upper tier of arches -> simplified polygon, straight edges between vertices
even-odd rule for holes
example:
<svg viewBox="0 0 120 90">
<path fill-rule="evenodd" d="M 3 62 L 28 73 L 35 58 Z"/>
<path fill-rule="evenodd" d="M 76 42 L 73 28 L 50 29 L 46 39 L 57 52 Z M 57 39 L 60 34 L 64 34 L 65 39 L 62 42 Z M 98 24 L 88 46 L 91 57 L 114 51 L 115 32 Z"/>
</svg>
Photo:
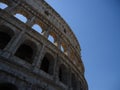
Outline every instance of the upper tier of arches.
<svg viewBox="0 0 120 90">
<path fill-rule="evenodd" d="M 27 1 L 29 0 L 24 0 L 27 4 L 31 5 L 37 12 L 41 14 L 48 20 L 49 20 L 50 23 L 54 25 L 59 32 L 61 32 L 62 36 L 66 37 L 72 45 L 76 50 L 76 51 L 80 52 L 81 48 L 80 50 L 80 46 L 79 43 L 76 37 L 73 32 L 69 26 L 61 16 L 48 4 L 43 0 L 37 1 L 39 0 L 31 0 Z M 32 3 L 33 1 L 34 3 L 35 4 Z"/>
<path fill-rule="evenodd" d="M 75 36 L 71 38 L 70 39 L 71 35 L 68 35 L 70 34 L 66 32 L 73 32 L 69 29 L 61 28 L 60 29 L 56 26 L 58 25 L 56 23 L 53 28 L 52 23 L 48 22 L 50 21 L 48 17 L 48 16 L 43 17 L 41 14 L 42 11 L 38 11 L 39 14 L 37 15 L 32 14 L 35 12 L 31 12 L 30 13 L 31 8 L 29 8 L 30 10 L 26 10 L 28 9 L 27 5 L 26 7 L 24 6 L 28 4 L 21 4 L 17 4 L 19 3 L 15 0 L 1 0 L 1 4 L 2 4 L 4 8 L 0 7 L 0 9 L 5 9 L 5 10 L 10 12 L 11 9 L 14 12 L 11 12 L 15 18 L 28 25 L 34 30 L 36 31 L 47 38 L 48 40 L 56 46 L 66 55 L 73 60 L 74 65 L 75 64 L 79 61 L 79 62 L 81 61 L 79 52 L 81 51 L 77 48 L 78 46 L 79 48 L 79 42 L 77 45 L 76 44 L 77 43 L 73 41 L 76 41 L 76 37 Z M 47 2 L 46 4 L 41 1 L 38 3 L 41 5 L 45 4 L 45 7 L 47 4 L 48 6 Z M 46 9 L 45 8 L 44 6 L 44 11 L 45 10 L 47 9 L 49 11 L 48 7 L 46 7 Z M 50 11 L 51 11 L 52 8 L 49 5 Z M 48 12 L 46 11 L 46 12 L 43 13 L 48 14 L 50 13 Z M 65 22 L 61 22 L 61 24 L 66 24 Z M 28 3 L 29 4 L 30 3 L 25 0 L 22 1 L 24 1 Z M 54 11 L 53 9 L 54 14 L 58 14 Z M 53 22 L 54 20 L 56 18 L 53 18 Z M 59 18 L 61 19 L 60 15 Z M 77 46 L 75 48 L 75 45 Z M 55 15 L 57 16 L 59 15 Z M 62 31 L 63 29 L 63 33 Z M 30 0 L 32 2 L 33 0 L 32 1 Z M 13 2 L 14 1 L 16 2 Z M 41 4 L 42 3 L 44 4 Z M 54 22 L 53 23 L 54 25 Z"/>
</svg>

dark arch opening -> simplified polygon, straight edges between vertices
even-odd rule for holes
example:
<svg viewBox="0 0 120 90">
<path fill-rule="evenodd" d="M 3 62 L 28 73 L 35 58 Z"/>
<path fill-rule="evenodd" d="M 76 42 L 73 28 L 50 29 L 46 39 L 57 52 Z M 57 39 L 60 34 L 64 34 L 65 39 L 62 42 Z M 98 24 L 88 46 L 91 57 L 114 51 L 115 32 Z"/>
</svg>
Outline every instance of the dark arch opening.
<svg viewBox="0 0 120 90">
<path fill-rule="evenodd" d="M 14 35 L 14 32 L 8 27 L 3 25 L 1 26 L 0 27 L 0 49 L 4 49 Z"/>
<path fill-rule="evenodd" d="M 73 90 L 77 90 L 77 80 L 74 74 L 72 72 L 71 79 L 71 83 Z"/>
<path fill-rule="evenodd" d="M 18 89 L 14 84 L 8 83 L 0 83 L 0 90 L 18 90 Z"/>
<path fill-rule="evenodd" d="M 60 65 L 59 70 L 59 80 L 66 85 L 67 85 L 67 80 L 68 82 L 67 77 L 68 79 L 67 74 L 67 67 L 66 69 L 65 65 L 61 64 L 63 65 Z"/>
<path fill-rule="evenodd" d="M 7 45 L 11 38 L 7 33 L 3 32 L 0 31 L 0 49 L 4 49 L 6 45 Z"/>
<path fill-rule="evenodd" d="M 18 49 L 15 54 L 15 56 L 19 57 L 19 58 L 23 59 L 28 62 L 31 63 L 34 61 L 32 60 L 33 54 L 33 50 L 30 46 L 26 44 L 22 44 Z"/>
<path fill-rule="evenodd" d="M 53 56 L 47 53 L 47 55 L 46 53 L 42 61 L 40 69 L 47 73 L 48 73 L 52 75 L 54 71 L 54 60 Z"/>
<path fill-rule="evenodd" d="M 47 57 L 44 57 L 41 65 L 41 69 L 46 72 L 48 73 L 49 69 L 49 61 Z"/>
</svg>

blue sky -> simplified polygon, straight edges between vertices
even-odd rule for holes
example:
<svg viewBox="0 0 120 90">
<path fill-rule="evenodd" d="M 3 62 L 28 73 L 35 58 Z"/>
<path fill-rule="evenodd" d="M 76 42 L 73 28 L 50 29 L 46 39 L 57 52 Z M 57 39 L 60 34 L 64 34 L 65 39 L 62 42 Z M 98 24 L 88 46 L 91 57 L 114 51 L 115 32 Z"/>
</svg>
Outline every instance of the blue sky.
<svg viewBox="0 0 120 90">
<path fill-rule="evenodd" d="M 79 41 L 82 51 L 81 50 L 82 57 L 85 67 L 85 76 L 89 86 L 89 90 L 120 90 L 120 43 L 120 0 L 46 0 L 64 19 L 69 25 L 77 37 L 77 38 Z"/>
</svg>

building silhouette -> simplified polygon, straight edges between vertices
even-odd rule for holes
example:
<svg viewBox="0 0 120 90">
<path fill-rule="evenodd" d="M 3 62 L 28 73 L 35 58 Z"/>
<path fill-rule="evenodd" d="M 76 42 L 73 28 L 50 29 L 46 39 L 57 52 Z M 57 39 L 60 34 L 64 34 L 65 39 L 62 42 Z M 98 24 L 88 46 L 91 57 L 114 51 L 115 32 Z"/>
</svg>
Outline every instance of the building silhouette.
<svg viewBox="0 0 120 90">
<path fill-rule="evenodd" d="M 43 0 L 0 0 L 0 90 L 88 90 L 87 82 L 86 81 L 84 77 L 84 66 L 81 59 L 80 52 L 81 51 L 79 43 L 74 34 L 68 25 L 58 13 L 49 5 Z"/>
</svg>

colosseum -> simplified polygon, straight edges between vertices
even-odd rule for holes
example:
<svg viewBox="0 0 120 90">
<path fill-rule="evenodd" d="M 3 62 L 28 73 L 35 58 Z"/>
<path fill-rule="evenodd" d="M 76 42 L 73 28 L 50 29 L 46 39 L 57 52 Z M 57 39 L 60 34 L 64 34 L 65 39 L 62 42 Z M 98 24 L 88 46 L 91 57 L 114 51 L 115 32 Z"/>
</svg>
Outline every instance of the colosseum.
<svg viewBox="0 0 120 90">
<path fill-rule="evenodd" d="M 88 90 L 88 86 L 86 81 L 84 77 L 84 66 L 81 59 L 81 55 L 80 53 L 81 49 L 78 41 L 76 37 L 69 26 L 68 25 L 63 19 L 46 1 L 42 0 L 0 0 L 0 90 Z"/>
</svg>

